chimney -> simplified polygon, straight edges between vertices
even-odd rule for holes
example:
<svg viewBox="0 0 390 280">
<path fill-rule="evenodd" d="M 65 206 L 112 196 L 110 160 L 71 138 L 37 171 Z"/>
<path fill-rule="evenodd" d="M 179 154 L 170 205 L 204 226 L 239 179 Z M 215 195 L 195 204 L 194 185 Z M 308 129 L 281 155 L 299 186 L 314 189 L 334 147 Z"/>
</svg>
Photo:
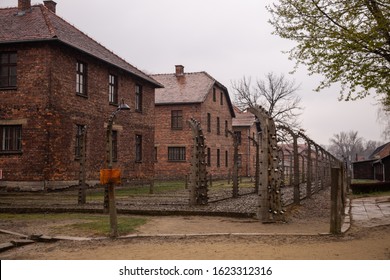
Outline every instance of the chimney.
<svg viewBox="0 0 390 280">
<path fill-rule="evenodd" d="M 31 9 L 31 0 L 18 0 L 18 14 L 23 14 L 27 11 Z"/>
<path fill-rule="evenodd" d="M 184 66 L 180 65 L 175 65 L 176 75 L 176 77 L 179 77 L 184 76 Z"/>
<path fill-rule="evenodd" d="M 43 1 L 46 8 L 53 12 L 54 13 L 56 13 L 56 7 L 57 3 L 54 1 Z"/>
</svg>

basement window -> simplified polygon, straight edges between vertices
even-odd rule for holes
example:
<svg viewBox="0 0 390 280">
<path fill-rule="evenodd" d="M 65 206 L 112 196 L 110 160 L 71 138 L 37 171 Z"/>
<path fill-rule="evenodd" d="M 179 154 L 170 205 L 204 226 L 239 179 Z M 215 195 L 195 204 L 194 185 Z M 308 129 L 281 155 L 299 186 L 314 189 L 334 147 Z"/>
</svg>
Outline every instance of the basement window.
<svg viewBox="0 0 390 280">
<path fill-rule="evenodd" d="M 186 159 L 186 148 L 184 147 L 168 147 L 168 161 L 185 161 Z"/>
<path fill-rule="evenodd" d="M 0 153 L 21 153 L 22 151 L 22 126 L 20 125 L 1 125 L 0 128 L 0 142 L 1 144 L 0 149 Z"/>
</svg>

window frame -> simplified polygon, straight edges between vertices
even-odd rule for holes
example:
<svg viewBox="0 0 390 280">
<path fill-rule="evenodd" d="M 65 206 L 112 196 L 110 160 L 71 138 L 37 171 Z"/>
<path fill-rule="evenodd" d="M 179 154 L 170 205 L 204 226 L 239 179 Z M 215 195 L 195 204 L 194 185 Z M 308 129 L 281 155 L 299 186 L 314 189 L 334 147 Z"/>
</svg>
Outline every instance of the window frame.
<svg viewBox="0 0 390 280">
<path fill-rule="evenodd" d="M 117 162 L 118 160 L 118 131 L 116 130 L 112 130 L 112 160 L 113 162 Z"/>
<path fill-rule="evenodd" d="M 118 76 L 110 73 L 109 76 L 108 86 L 109 100 L 109 104 L 116 105 L 120 104 L 119 103 L 118 92 Z"/>
<path fill-rule="evenodd" d="M 77 159 L 81 158 L 81 149 L 82 141 L 81 143 L 82 138 L 82 134 L 86 127 L 85 125 L 77 124 L 76 127 L 75 152 L 75 158 Z M 84 132 L 84 137 L 86 137 L 85 132 L 85 131 Z M 84 143 L 86 143 L 85 139 L 84 138 Z M 85 151 L 85 146 L 84 149 Z"/>
<path fill-rule="evenodd" d="M 22 147 L 23 149 L 23 141 L 22 137 L 23 129 L 22 125 L 16 124 L 18 125 L 0 125 L 0 154 L 19 154 L 23 152 Z"/>
<path fill-rule="evenodd" d="M 211 132 L 211 114 L 209 113 L 207 113 L 207 132 Z"/>
<path fill-rule="evenodd" d="M 76 95 L 83 97 L 88 97 L 88 68 L 87 63 L 77 60 L 76 65 Z"/>
<path fill-rule="evenodd" d="M 143 109 L 143 86 L 139 84 L 136 84 L 135 87 L 135 111 L 141 113 L 142 113 Z"/>
<path fill-rule="evenodd" d="M 229 153 L 226 149 L 225 154 L 225 167 L 229 167 L 229 161 L 228 163 L 229 157 Z"/>
<path fill-rule="evenodd" d="M 4 52 L 0 52 L 0 88 L 1 90 L 12 89 L 16 89 L 17 87 L 17 59 L 18 59 L 16 51 L 8 51 Z M 3 55 L 8 57 L 7 58 L 7 62 L 3 62 Z M 1 76 L 2 71 L 6 72 L 6 76 Z M 2 85 L 2 81 L 3 79 L 7 81 L 4 85 Z M 11 58 L 11 55 L 15 57 L 13 61 Z"/>
<path fill-rule="evenodd" d="M 220 119 L 221 118 L 217 117 L 217 135 L 220 135 L 221 134 L 220 123 Z"/>
<path fill-rule="evenodd" d="M 142 147 L 142 135 L 138 134 L 136 134 L 135 137 L 135 162 L 139 163 L 142 162 L 143 158 Z"/>
<path fill-rule="evenodd" d="M 171 129 L 174 130 L 183 130 L 183 110 L 171 110 Z"/>
<path fill-rule="evenodd" d="M 178 146 L 170 146 L 172 147 L 168 147 L 168 161 L 171 162 L 186 162 L 186 147 Z"/>
<path fill-rule="evenodd" d="M 206 157 L 207 161 L 207 166 L 210 167 L 211 167 L 211 148 L 207 147 L 207 153 Z"/>
</svg>

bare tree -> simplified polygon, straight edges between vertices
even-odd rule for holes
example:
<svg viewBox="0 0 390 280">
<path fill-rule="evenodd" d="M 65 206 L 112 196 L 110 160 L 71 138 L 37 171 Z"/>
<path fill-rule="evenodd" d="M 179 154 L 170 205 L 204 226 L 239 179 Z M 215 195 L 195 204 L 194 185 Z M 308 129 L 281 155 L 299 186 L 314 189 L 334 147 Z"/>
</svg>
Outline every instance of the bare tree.
<svg viewBox="0 0 390 280">
<path fill-rule="evenodd" d="M 249 107 L 253 107 L 259 105 L 266 109 L 274 119 L 276 123 L 288 126 L 293 128 L 298 129 L 300 125 L 298 119 L 301 114 L 303 109 L 300 105 L 301 99 L 297 92 L 299 88 L 294 81 L 287 80 L 283 74 L 278 76 L 272 73 L 268 73 L 265 77 L 265 80 L 258 79 L 255 85 L 252 85 L 251 78 L 244 77 L 242 80 L 232 82 L 232 87 L 235 94 L 235 102 L 238 107 L 243 110 Z"/>
<path fill-rule="evenodd" d="M 363 145 L 364 147 L 364 149 L 361 155 L 362 157 L 362 159 L 368 159 L 371 154 L 379 147 L 383 145 L 384 143 L 379 141 L 367 140 L 369 141 L 364 141 Z"/>
<path fill-rule="evenodd" d="M 356 154 L 360 154 L 364 151 L 363 144 L 363 138 L 358 136 L 358 131 L 350 131 L 348 132 L 341 132 L 338 134 L 334 134 L 333 138 L 330 139 L 330 144 L 329 151 L 341 160 L 345 161 L 350 168 L 351 162 L 355 160 Z"/>
</svg>

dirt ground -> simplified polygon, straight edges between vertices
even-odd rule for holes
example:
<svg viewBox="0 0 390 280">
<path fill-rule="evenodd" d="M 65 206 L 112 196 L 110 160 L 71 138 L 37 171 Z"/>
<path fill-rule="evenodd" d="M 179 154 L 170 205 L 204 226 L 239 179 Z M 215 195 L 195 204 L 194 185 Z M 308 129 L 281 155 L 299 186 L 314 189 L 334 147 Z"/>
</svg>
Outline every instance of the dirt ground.
<svg viewBox="0 0 390 280">
<path fill-rule="evenodd" d="M 329 235 L 330 215 L 329 191 L 322 191 L 308 200 L 302 201 L 301 205 L 289 208 L 284 223 L 276 223 L 264 224 L 254 218 L 242 218 L 199 216 L 144 216 L 148 221 L 137 229 L 132 236 L 122 236 L 116 240 L 105 237 L 101 240 L 85 231 L 58 232 L 58 227 L 62 225 L 71 224 L 76 221 L 68 219 L 55 220 L 51 219 L 43 220 L 0 220 L 0 229 L 5 229 L 27 235 L 38 234 L 53 236 L 94 237 L 89 241 L 77 241 L 65 240 L 54 242 L 38 242 L 28 245 L 11 249 L 0 253 L 0 259 L 5 260 L 21 259 L 26 260 L 93 260 L 97 259 L 110 260 L 258 260 L 262 259 L 277 260 L 356 260 L 390 260 L 390 223 L 381 221 L 369 225 L 353 221 L 350 229 L 344 234 L 337 236 Z M 7 234 L 0 234 L 0 243 L 8 242 L 17 237 Z"/>
<path fill-rule="evenodd" d="M 285 224 L 262 224 L 254 219 L 247 219 L 212 217 L 149 217 L 147 223 L 139 228 L 137 234 L 144 236 L 128 238 L 82 241 L 61 241 L 50 243 L 37 243 L 13 249 L 0 253 L 0 259 L 33 259 L 38 260 L 61 259 L 82 260 L 86 259 L 123 260 L 185 260 L 262 259 L 286 260 L 291 259 L 299 260 L 306 259 L 332 260 L 343 259 L 390 259 L 390 225 L 367 228 L 362 228 L 354 226 L 345 234 L 341 236 L 334 236 L 323 234 L 329 232 L 328 223 L 310 221 L 299 223 L 290 222 Z M 24 232 L 34 232 L 39 228 L 44 234 L 50 234 L 50 221 L 45 224 L 41 222 L 39 226 L 31 223 L 24 225 Z M 4 233 L 0 238 L 5 239 Z"/>
</svg>

